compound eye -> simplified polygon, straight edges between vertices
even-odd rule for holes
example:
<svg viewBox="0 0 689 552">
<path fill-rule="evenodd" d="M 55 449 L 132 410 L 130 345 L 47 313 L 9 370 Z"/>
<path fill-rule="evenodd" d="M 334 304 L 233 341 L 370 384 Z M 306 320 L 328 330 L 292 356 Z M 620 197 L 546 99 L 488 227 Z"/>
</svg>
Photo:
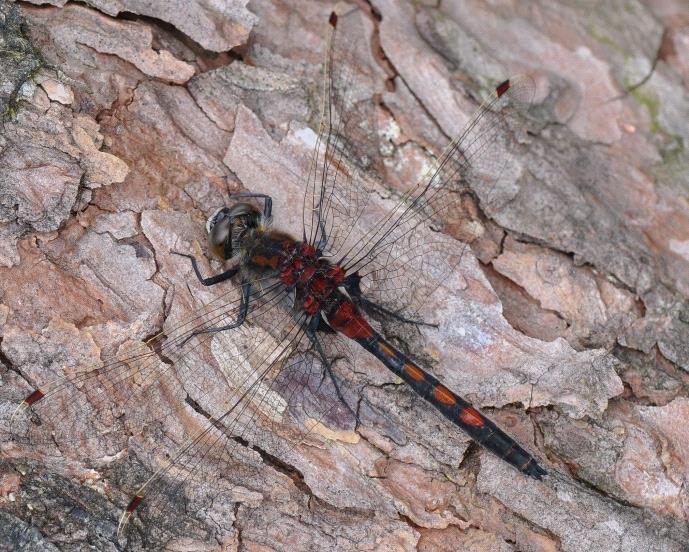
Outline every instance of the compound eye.
<svg viewBox="0 0 689 552">
<path fill-rule="evenodd" d="M 208 225 L 210 229 L 208 236 L 209 247 L 213 254 L 222 259 L 227 260 L 231 251 L 227 251 L 227 245 L 231 243 L 231 235 L 233 220 L 223 213 L 219 213 L 214 222 Z"/>
<path fill-rule="evenodd" d="M 226 216 L 229 211 L 228 207 L 220 207 L 208 218 L 206 224 L 206 228 L 207 234 L 210 234 L 212 229 L 217 222 L 222 216 Z"/>
</svg>

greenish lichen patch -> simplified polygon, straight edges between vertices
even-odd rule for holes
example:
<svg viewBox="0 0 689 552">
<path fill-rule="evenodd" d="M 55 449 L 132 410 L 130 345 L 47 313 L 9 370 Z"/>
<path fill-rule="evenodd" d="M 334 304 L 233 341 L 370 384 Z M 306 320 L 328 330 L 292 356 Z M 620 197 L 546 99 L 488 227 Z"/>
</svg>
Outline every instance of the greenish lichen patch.
<svg viewBox="0 0 689 552">
<path fill-rule="evenodd" d="M 24 34 L 22 27 L 23 21 L 18 8 L 15 4 L 0 0 L 0 116 L 4 120 L 15 117 L 17 110 L 18 97 L 22 87 L 38 70 L 42 65 L 41 57 Z"/>
<path fill-rule="evenodd" d="M 590 22 L 587 25 L 586 29 L 588 33 L 593 39 L 602 44 L 609 47 L 619 53 L 625 54 L 624 49 L 611 38 L 611 36 L 602 31 L 596 23 Z"/>
<path fill-rule="evenodd" d="M 631 94 L 636 100 L 640 104 L 644 106 L 648 109 L 651 120 L 651 131 L 654 133 L 663 133 L 664 131 L 658 121 L 658 117 L 660 110 L 660 101 L 657 95 L 652 91 L 643 86 L 631 89 Z"/>
</svg>

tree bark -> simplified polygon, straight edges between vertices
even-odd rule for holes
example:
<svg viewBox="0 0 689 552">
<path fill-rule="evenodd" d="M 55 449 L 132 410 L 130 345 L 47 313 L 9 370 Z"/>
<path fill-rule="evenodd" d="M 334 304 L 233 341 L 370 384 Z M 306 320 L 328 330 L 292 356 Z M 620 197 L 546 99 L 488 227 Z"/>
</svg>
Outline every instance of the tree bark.
<svg viewBox="0 0 689 552">
<path fill-rule="evenodd" d="M 0 111 L 0 410 L 0 548 L 10 550 L 154 549 L 197 550 L 687 550 L 689 511 L 689 391 L 689 173 L 685 145 L 689 139 L 689 30 L 683 2 L 624 1 L 577 7 L 568 2 L 503 3 L 357 2 L 353 87 L 375 108 L 377 129 L 353 144 L 349 167 L 369 169 L 370 201 L 384 214 L 391 197 L 415 183 L 477 107 L 483 93 L 511 74 L 529 72 L 538 85 L 525 136 L 496 186 L 472 188 L 444 231 L 470 247 L 453 277 L 429 298 L 422 313 L 439 329 L 387 328 L 394 338 L 448 386 L 475 404 L 535 455 L 550 474 L 543 482 L 528 479 L 475 445 L 363 351 L 351 351 L 352 364 L 336 373 L 360 417 L 357 424 L 323 416 L 305 441 L 286 448 L 271 445 L 289 437 L 261 427 L 255 446 L 246 446 L 247 469 L 206 458 L 195 497 L 208 499 L 202 509 L 173 503 L 166 531 L 136 519 L 123 539 L 116 538 L 118 518 L 134 492 L 188 436 L 199 429 L 230 382 L 199 355 L 193 369 L 171 368 L 149 403 L 142 401 L 139 425 L 120 420 L 129 431 L 86 441 L 81 432 L 108 415 L 92 402 L 83 420 L 60 419 L 59 435 L 72 437 L 43 447 L 13 442 L 7 422 L 16 405 L 36 386 L 102 363 L 189 316 L 198 306 L 235 292 L 230 281 L 208 289 L 198 285 L 186 259 L 170 254 L 173 249 L 205 256 L 204 221 L 237 190 L 272 194 L 275 226 L 300 237 L 301 209 L 310 152 L 320 114 L 321 72 L 332 2 L 190 1 L 169 6 L 141 0 L 101 1 L 30 0 L 13 4 L 0 0 Z M 118 389 L 124 401 L 138 383 L 132 380 Z M 220 263 L 202 261 L 206 275 L 222 270 Z"/>
</svg>

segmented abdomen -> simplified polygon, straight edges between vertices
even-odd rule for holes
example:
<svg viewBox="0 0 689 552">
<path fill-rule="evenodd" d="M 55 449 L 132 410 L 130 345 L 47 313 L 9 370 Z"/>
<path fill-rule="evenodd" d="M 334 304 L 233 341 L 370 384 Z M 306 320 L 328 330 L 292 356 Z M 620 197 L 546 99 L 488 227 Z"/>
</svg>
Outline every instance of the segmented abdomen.
<svg viewBox="0 0 689 552">
<path fill-rule="evenodd" d="M 373 330 L 370 336 L 351 336 L 354 340 L 384 363 L 387 367 L 411 386 L 414 391 L 434 406 L 446 417 L 461 428 L 478 443 L 524 473 L 539 480 L 548 473 L 537 464 L 536 460 L 513 439 L 466 401 L 444 386 L 433 376 L 411 361 Z"/>
</svg>

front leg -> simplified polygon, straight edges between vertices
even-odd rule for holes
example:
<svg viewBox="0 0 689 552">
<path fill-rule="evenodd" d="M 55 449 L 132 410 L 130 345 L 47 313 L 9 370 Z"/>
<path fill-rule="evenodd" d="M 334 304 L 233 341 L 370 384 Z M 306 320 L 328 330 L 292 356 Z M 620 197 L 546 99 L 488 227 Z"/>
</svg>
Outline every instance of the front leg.
<svg viewBox="0 0 689 552">
<path fill-rule="evenodd" d="M 236 320 L 229 324 L 222 326 L 211 327 L 193 331 L 184 339 L 180 345 L 181 346 L 194 337 L 208 333 L 215 333 L 238 328 L 245 322 L 248 312 L 252 287 L 251 282 L 243 282 L 241 288 L 241 294 L 239 312 Z"/>
<path fill-rule="evenodd" d="M 180 256 L 185 257 L 191 260 L 191 263 L 198 280 L 203 286 L 211 286 L 231 278 L 237 274 L 239 270 L 238 266 L 229 269 L 219 274 L 206 278 L 202 276 L 198 266 L 198 264 L 194 256 L 176 251 L 171 251 L 171 253 Z"/>
<path fill-rule="evenodd" d="M 339 400 L 359 423 L 359 418 L 357 414 L 347 402 L 344 398 L 332 369 L 331 361 L 327 357 L 323 349 L 317 333 L 319 331 L 324 331 L 328 333 L 335 333 L 333 329 L 325 322 L 320 314 L 310 320 L 306 328 L 306 333 L 323 365 L 327 374 L 335 388 L 336 394 Z"/>
<path fill-rule="evenodd" d="M 424 326 L 438 328 L 438 324 L 431 323 L 407 318 L 376 303 L 366 298 L 363 294 L 360 288 L 360 277 L 356 272 L 346 277 L 343 283 L 344 287 L 356 305 L 362 309 L 367 314 L 371 316 L 380 315 L 400 322 L 417 326 Z"/>
</svg>

